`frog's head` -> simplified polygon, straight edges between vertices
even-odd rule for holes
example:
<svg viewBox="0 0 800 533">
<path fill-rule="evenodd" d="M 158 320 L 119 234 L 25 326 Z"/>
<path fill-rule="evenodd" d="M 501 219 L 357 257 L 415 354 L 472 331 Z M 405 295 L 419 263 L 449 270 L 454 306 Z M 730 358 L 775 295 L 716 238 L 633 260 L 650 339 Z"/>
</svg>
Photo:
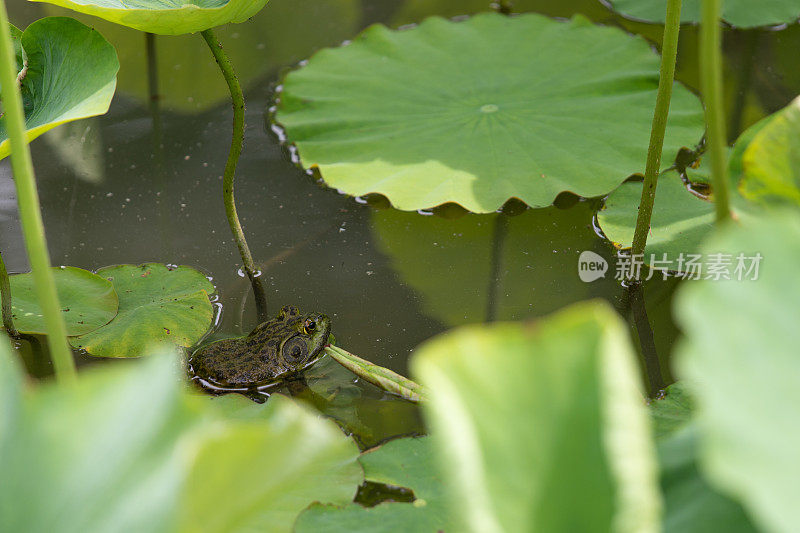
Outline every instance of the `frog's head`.
<svg viewBox="0 0 800 533">
<path fill-rule="evenodd" d="M 281 344 L 279 351 L 279 356 L 285 367 L 291 371 L 299 371 L 317 359 L 320 355 L 328 342 L 331 330 L 331 321 L 327 316 L 316 313 L 300 316 L 299 318 L 291 323 L 292 334 L 288 336 Z"/>
</svg>

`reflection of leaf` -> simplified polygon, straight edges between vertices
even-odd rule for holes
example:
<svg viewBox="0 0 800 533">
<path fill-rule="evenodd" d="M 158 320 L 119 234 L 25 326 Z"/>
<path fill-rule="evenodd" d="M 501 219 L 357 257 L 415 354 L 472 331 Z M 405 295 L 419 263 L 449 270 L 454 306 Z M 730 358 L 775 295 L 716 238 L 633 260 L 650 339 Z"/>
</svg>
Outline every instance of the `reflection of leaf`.
<svg viewBox="0 0 800 533">
<path fill-rule="evenodd" d="M 89 0 L 32 0 L 46 2 L 98 17 L 142 31 L 156 34 L 177 35 L 197 32 L 232 22 L 237 23 L 243 22 L 254 15 L 264 7 L 268 0 Z"/>
<path fill-rule="evenodd" d="M 741 501 L 755 521 L 767 531 L 795 531 L 800 517 L 796 503 L 800 500 L 800 462 L 796 459 L 800 444 L 800 418 L 796 412 L 800 401 L 800 360 L 798 356 L 800 311 L 796 304 L 800 299 L 800 284 L 796 272 L 800 259 L 800 218 L 794 213 L 785 212 L 750 220 L 747 226 L 728 225 L 708 241 L 704 251 L 733 250 L 748 257 L 762 255 L 758 279 L 699 281 L 685 286 L 676 298 L 675 313 L 687 337 L 677 353 L 677 369 L 697 403 L 696 419 L 700 438 L 699 459 L 701 470 L 716 489 Z"/>
<path fill-rule="evenodd" d="M 533 206 L 548 206 L 562 190 L 589 197 L 608 193 L 628 176 L 640 170 L 646 154 L 658 77 L 658 58 L 645 40 L 628 35 L 618 29 L 593 25 L 580 16 L 567 23 L 532 14 L 509 17 L 484 12 L 460 23 L 432 17 L 411 30 L 393 31 L 379 25 L 370 27 L 349 45 L 315 54 L 306 66 L 287 75 L 276 115 L 306 167 L 318 167 L 327 184 L 351 194 L 382 193 L 399 209 L 414 210 L 453 201 L 475 212 L 493 212 L 513 196 Z M 682 86 L 676 85 L 665 148 L 664 164 L 670 164 L 681 146 L 696 143 L 703 133 L 702 109 L 697 98 Z"/>
<path fill-rule="evenodd" d="M 413 373 L 427 389 L 432 400 L 423 404 L 443 464 L 446 486 L 454 491 L 455 515 L 462 523 L 458 531 L 657 531 L 660 510 L 655 455 L 627 327 L 605 303 L 581 303 L 533 324 L 509 323 L 467 327 L 441 336 L 419 347 L 412 360 Z"/>
<path fill-rule="evenodd" d="M 508 320 L 544 315 L 568 304 L 602 294 L 612 296 L 621 290 L 613 277 L 613 271 L 603 279 L 590 283 L 581 282 L 577 274 L 578 257 L 583 250 L 592 250 L 613 261 L 610 248 L 601 242 L 591 228 L 592 206 L 582 201 L 569 209 L 530 209 L 517 216 L 470 214 L 454 220 L 387 209 L 373 213 L 373 229 L 377 246 L 390 258 L 392 266 L 406 283 L 419 293 L 425 313 L 449 325 L 498 320 Z"/>
<path fill-rule="evenodd" d="M 285 398 L 275 395 L 266 406 L 244 405 L 232 396 L 214 399 L 183 393 L 173 354 L 163 354 L 142 362 L 111 366 L 82 373 L 77 383 L 68 387 L 50 382 L 22 392 L 22 375 L 10 353 L 4 338 L 0 338 L 0 468 L 4 477 L 0 489 L 0 531 L 55 531 L 70 533 L 101 531 L 238 531 L 251 530 L 290 531 L 295 516 L 314 500 L 342 504 L 350 501 L 363 477 L 356 462 L 357 447 L 333 425 Z"/>
<path fill-rule="evenodd" d="M 109 281 L 88 271 L 72 267 L 52 268 L 54 279 L 68 335 L 72 336 L 85 334 L 103 326 L 113 319 L 117 313 L 118 299 L 113 287 Z M 35 288 L 33 273 L 10 276 L 14 324 L 21 333 L 46 334 L 47 329 Z"/>
<path fill-rule="evenodd" d="M 137 357 L 142 355 L 150 345 L 164 343 L 186 347 L 193 345 L 206 333 L 211 325 L 213 310 L 207 294 L 214 293 L 214 287 L 204 275 L 192 268 L 183 266 L 171 269 L 162 264 L 150 263 L 137 266 L 127 265 L 109 267 L 99 270 L 97 274 L 110 280 L 119 297 L 119 312 L 116 318 L 107 325 L 91 333 L 72 339 L 73 347 L 85 349 L 89 354 L 101 357 Z"/>
<path fill-rule="evenodd" d="M 387 502 L 368 509 L 357 504 L 350 504 L 344 507 L 328 506 L 313 506 L 299 516 L 296 525 L 296 532 L 395 532 L 401 524 L 403 530 L 418 532 L 455 531 L 444 501 L 444 490 L 429 437 L 395 439 L 360 456 L 359 461 L 364 468 L 366 480 L 396 487 L 409 488 L 413 490 L 415 501 L 411 503 L 399 503 Z"/>
<path fill-rule="evenodd" d="M 26 118 L 27 139 L 31 140 L 63 123 L 105 113 L 113 96 L 116 83 L 116 75 L 119 65 L 114 48 L 96 31 L 73 19 L 60 17 L 50 17 L 33 22 L 22 34 L 20 42 L 28 58 L 28 69 L 21 86 Z M 10 148 L 4 120 L 0 124 L 0 159 L 10 154 Z"/>
<path fill-rule="evenodd" d="M 751 0 L 723 0 L 722 5 L 722 18 L 731 24 L 742 28 L 795 22 L 800 15 L 800 0 L 759 0 L 755 2 Z M 664 0 L 609 0 L 610 5 L 624 15 L 638 19 L 664 23 L 666 9 Z M 686 22 L 700 22 L 701 0 L 684 0 L 681 11 L 681 21 Z"/>
<path fill-rule="evenodd" d="M 800 96 L 787 107 L 769 117 L 755 136 L 745 151 L 742 162 L 744 171 L 739 190 L 748 200 L 763 204 L 785 204 L 800 206 Z"/>
<path fill-rule="evenodd" d="M 338 44 L 355 32 L 359 14 L 357 0 L 271 0 L 268 7 L 243 24 L 222 26 L 215 31 L 235 67 L 237 75 L 244 89 L 252 88 L 267 74 L 282 66 L 298 62 L 320 47 Z M 159 36 L 156 40 L 158 82 L 160 87 L 159 101 L 165 108 L 182 112 L 201 112 L 230 99 L 229 90 L 203 40 L 197 35 Z M 77 18 L 99 30 L 117 49 L 121 66 L 117 91 L 149 103 L 145 42 L 141 32 L 82 14 L 74 14 Z M 304 23 L 304 16 L 329 22 L 323 25 L 309 25 Z M 62 14 L 70 12 L 61 8 L 46 6 L 45 12 Z"/>
</svg>

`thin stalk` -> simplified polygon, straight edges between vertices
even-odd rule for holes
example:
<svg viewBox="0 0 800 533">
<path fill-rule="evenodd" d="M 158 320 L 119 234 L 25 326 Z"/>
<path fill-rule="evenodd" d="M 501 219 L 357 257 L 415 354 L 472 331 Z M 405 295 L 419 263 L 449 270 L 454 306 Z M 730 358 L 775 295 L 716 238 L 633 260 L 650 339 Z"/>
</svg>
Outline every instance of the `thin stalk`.
<svg viewBox="0 0 800 533">
<path fill-rule="evenodd" d="M 254 292 L 256 306 L 260 322 L 266 321 L 267 317 L 265 293 L 246 240 L 237 214 L 234 195 L 234 179 L 237 163 L 242 150 L 244 135 L 244 117 L 245 105 L 243 93 L 230 61 L 211 28 L 202 32 L 203 37 L 212 53 L 225 79 L 231 94 L 233 109 L 233 130 L 231 146 L 225 168 L 223 179 L 223 195 L 227 219 L 242 259 L 244 270 L 251 282 Z"/>
<path fill-rule="evenodd" d="M 12 297 L 8 273 L 0 252 L 0 298 L 2 301 L 2 320 L 3 326 L 8 334 L 17 339 L 20 335 L 17 331 L 13 322 L 12 301 Z"/>
<path fill-rule="evenodd" d="M 657 397 L 666 386 L 661 371 L 660 361 L 657 354 L 654 336 L 646 309 L 643 288 L 641 283 L 634 283 L 629 289 L 631 309 L 638 335 L 642 354 L 644 359 L 646 374 L 647 374 L 651 397 Z"/>
<path fill-rule="evenodd" d="M 649 231 L 662 155 L 663 146 L 669 111 L 675 72 L 680 24 L 681 0 L 668 0 L 666 18 L 663 37 L 659 83 L 647 157 L 645 175 L 632 248 L 632 256 L 643 255 Z"/>
<path fill-rule="evenodd" d="M 716 222 L 721 223 L 730 219 L 726 144 L 726 134 L 722 88 L 721 32 L 719 19 L 721 0 L 703 0 L 702 12 L 700 48 L 700 66 L 701 88 L 705 105 L 705 112 L 707 127 L 707 137 L 712 173 L 713 194 L 716 214 Z"/>
<path fill-rule="evenodd" d="M 10 32 L 5 0 L 0 0 L 0 86 L 5 114 L 5 123 L 11 147 L 11 162 L 17 194 L 23 233 L 35 283 L 35 289 L 44 317 L 48 335 L 47 339 L 57 378 L 62 382 L 73 381 L 76 375 L 75 364 L 67 340 L 66 330 L 51 269 L 30 151 L 27 142 L 21 95 L 16 82 L 18 72 Z"/>
</svg>

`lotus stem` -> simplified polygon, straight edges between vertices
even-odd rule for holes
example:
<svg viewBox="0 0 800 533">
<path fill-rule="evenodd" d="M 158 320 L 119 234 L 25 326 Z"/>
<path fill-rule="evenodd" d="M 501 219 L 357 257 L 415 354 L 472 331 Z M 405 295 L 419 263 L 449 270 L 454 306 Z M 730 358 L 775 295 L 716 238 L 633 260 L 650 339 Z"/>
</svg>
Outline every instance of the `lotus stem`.
<svg viewBox="0 0 800 533">
<path fill-rule="evenodd" d="M 680 24 L 681 0 L 668 0 L 666 18 L 662 42 L 660 75 L 653 121 L 646 163 L 645 174 L 632 248 L 633 257 L 643 255 L 645 248 L 650 226 L 662 156 L 663 146 L 670 106 L 676 64 Z"/>
<path fill-rule="evenodd" d="M 701 88 L 704 100 L 707 129 L 707 139 L 711 164 L 713 192 L 717 223 L 722 223 L 730 219 L 727 160 L 724 111 L 723 106 L 720 13 L 721 0 L 703 0 L 700 45 L 700 66 Z"/>
<path fill-rule="evenodd" d="M 17 194 L 23 233 L 35 284 L 36 294 L 43 312 L 48 335 L 47 339 L 57 379 L 63 382 L 74 382 L 76 375 L 75 363 L 67 341 L 67 332 L 63 319 L 50 263 L 31 156 L 27 141 L 21 94 L 16 83 L 18 72 L 9 26 L 9 22 L 4 0 L 0 0 L 0 86 L 5 114 L 4 118 L 11 148 L 11 163 Z"/>
<path fill-rule="evenodd" d="M 340 364 L 361 378 L 384 390 L 392 393 L 412 402 L 419 402 L 427 399 L 426 393 L 423 387 L 415 382 L 388 369 L 374 364 L 336 346 L 330 345 L 325 348 L 325 352 Z"/>
<path fill-rule="evenodd" d="M 16 338 L 20 336 L 13 323 L 12 298 L 8 273 L 0 252 L 0 298 L 2 301 L 2 320 L 3 326 L 8 334 Z"/>
<path fill-rule="evenodd" d="M 233 108 L 233 129 L 231 146 L 225 168 L 223 180 L 223 195 L 227 219 L 242 259 L 244 270 L 250 280 L 253 287 L 257 311 L 260 323 L 267 320 L 266 299 L 265 292 L 244 235 L 237 213 L 234 195 L 234 178 L 238 160 L 242 150 L 244 135 L 244 118 L 245 104 L 242 90 L 231 63 L 212 29 L 207 29 L 201 33 L 217 63 L 228 86 L 231 95 Z"/>
</svg>

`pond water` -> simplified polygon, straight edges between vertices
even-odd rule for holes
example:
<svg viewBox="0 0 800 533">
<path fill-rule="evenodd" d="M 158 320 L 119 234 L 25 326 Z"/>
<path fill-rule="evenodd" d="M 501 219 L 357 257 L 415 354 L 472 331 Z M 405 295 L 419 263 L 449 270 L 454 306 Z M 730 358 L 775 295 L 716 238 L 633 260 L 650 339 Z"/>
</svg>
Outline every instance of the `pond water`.
<svg viewBox="0 0 800 533">
<path fill-rule="evenodd" d="M 606 298 L 626 317 L 630 315 L 627 295 L 610 273 L 604 279 L 584 284 L 577 275 L 578 254 L 589 249 L 613 263 L 614 248 L 596 234 L 592 216 L 601 203 L 562 195 L 551 209 L 532 210 L 511 204 L 500 214 L 476 215 L 449 208 L 426 214 L 393 211 L 381 198 L 353 199 L 326 188 L 297 167 L 270 127 L 267 112 L 282 74 L 321 47 L 337 45 L 376 21 L 396 28 L 431 15 L 454 16 L 490 9 L 487 1 L 441 0 L 271 0 L 270 5 L 251 21 L 219 31 L 247 92 L 246 140 L 235 183 L 239 213 L 255 260 L 263 274 L 271 314 L 285 304 L 330 315 L 339 346 L 406 375 L 409 353 L 421 342 L 454 326 L 474 322 L 533 318 L 586 298 Z M 224 83 L 200 35 L 155 38 L 160 99 L 149 100 L 145 37 L 140 33 L 86 17 L 78 17 L 99 30 L 119 51 L 121 67 L 117 92 L 108 115 L 60 127 L 32 144 L 52 262 L 94 270 L 110 264 L 156 262 L 190 265 L 207 273 L 216 285 L 221 313 L 215 335 L 242 334 L 257 324 L 248 281 L 238 273 L 240 259 L 226 224 L 221 196 L 221 178 L 230 140 L 231 111 Z M 766 30 L 725 32 L 726 72 L 738 84 L 727 88 L 731 140 L 754 121 L 786 105 L 800 90 L 800 73 L 780 65 L 795 60 L 800 31 L 795 26 L 779 33 Z M 308 373 L 312 403 L 344 421 L 367 445 L 393 435 L 423 431 L 416 408 L 361 382 L 328 360 Z M 595 0 L 517 1 L 515 9 L 562 17 L 581 12 L 597 22 L 618 25 L 657 41 L 661 27 L 621 20 Z M 0 248 L 12 273 L 27 270 L 8 160 L 0 164 Z M 661 364 L 667 370 L 671 348 L 678 335 L 670 314 L 670 299 L 677 282 L 653 280 L 644 289 Z M 698 85 L 696 53 L 697 27 L 683 27 L 677 77 L 693 89 Z M 12 22 L 21 27 L 40 17 L 68 13 L 46 5 L 15 2 L 10 7 Z M 24 343 L 18 347 L 32 376 L 43 377 L 53 373 L 46 352 Z M 98 360 L 78 353 L 79 365 L 97 364 Z"/>
</svg>

